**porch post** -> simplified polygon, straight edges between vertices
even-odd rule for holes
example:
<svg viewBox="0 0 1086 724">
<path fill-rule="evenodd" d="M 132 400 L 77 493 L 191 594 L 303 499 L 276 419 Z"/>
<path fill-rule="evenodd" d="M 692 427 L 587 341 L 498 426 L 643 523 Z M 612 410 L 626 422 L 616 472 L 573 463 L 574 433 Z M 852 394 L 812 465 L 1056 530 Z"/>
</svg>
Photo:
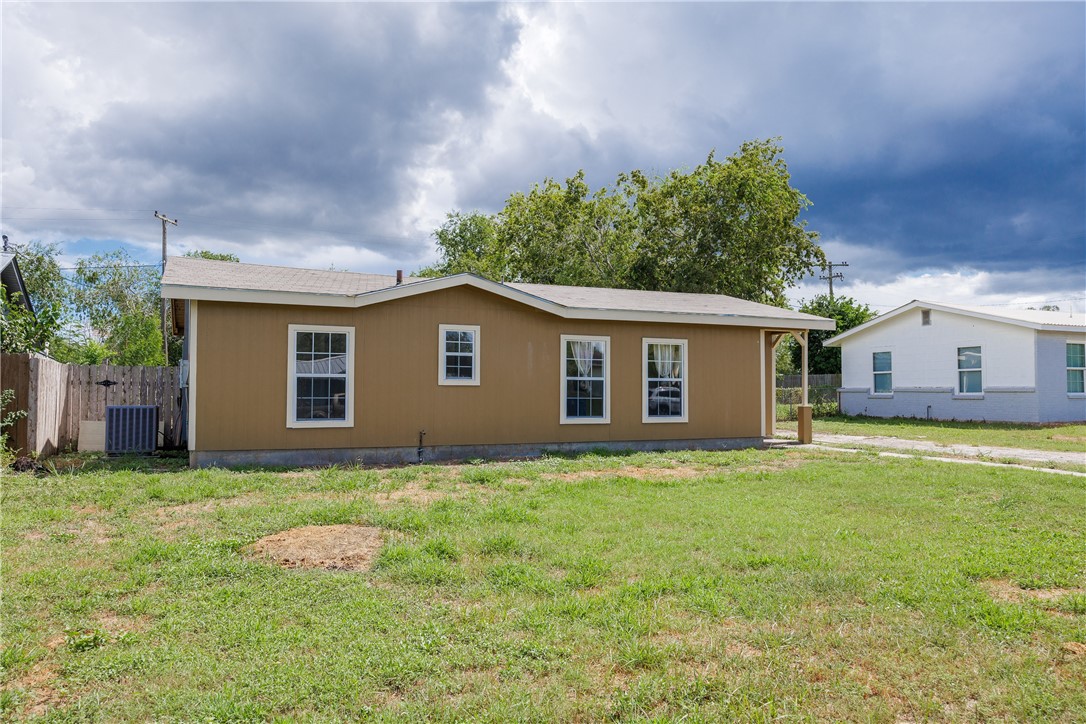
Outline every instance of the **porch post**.
<svg viewBox="0 0 1086 724">
<path fill-rule="evenodd" d="M 797 407 L 798 421 L 797 429 L 799 442 L 803 444 L 810 444 L 813 440 L 813 412 L 809 400 L 808 369 L 808 343 L 809 333 L 806 329 L 799 332 L 794 331 L 790 332 L 801 346 L 801 404 Z"/>
<path fill-rule="evenodd" d="M 802 338 L 801 343 L 801 361 L 802 359 L 801 367 L 802 405 L 809 405 L 808 388 L 808 332 L 805 331 L 801 333 Z"/>
</svg>

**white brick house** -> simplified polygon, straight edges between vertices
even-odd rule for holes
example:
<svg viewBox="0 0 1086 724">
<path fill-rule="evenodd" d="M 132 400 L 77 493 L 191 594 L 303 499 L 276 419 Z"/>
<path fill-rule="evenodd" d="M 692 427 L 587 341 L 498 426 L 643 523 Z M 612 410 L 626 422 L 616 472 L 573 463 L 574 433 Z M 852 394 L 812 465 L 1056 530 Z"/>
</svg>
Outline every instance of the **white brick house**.
<svg viewBox="0 0 1086 724">
<path fill-rule="evenodd" d="M 914 301 L 828 340 L 825 345 L 842 349 L 842 385 L 840 392 L 843 413 L 885 417 L 1032 422 L 1086 421 L 1086 392 L 1084 386 L 1086 347 L 1086 314 L 1029 310 L 1006 310 Z"/>
</svg>

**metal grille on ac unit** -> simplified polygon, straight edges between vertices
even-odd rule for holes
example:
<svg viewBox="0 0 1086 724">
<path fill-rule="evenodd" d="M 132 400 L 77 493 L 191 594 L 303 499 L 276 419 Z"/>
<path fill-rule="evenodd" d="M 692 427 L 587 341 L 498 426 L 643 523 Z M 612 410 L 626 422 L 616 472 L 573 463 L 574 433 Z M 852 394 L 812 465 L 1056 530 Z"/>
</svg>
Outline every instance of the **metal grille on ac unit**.
<svg viewBox="0 0 1086 724">
<path fill-rule="evenodd" d="M 106 429 L 105 452 L 110 453 L 154 452 L 157 446 L 158 407 L 153 405 L 132 405 L 128 406 L 106 406 Z"/>
</svg>

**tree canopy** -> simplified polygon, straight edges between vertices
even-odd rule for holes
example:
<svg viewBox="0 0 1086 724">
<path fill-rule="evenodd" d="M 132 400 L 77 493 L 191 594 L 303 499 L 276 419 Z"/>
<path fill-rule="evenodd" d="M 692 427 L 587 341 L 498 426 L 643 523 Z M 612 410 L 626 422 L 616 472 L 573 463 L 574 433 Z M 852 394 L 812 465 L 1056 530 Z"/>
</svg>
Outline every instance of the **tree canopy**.
<svg viewBox="0 0 1086 724">
<path fill-rule="evenodd" d="M 123 250 L 101 253 L 79 260 L 70 279 L 66 278 L 57 260 L 61 246 L 33 241 L 17 247 L 17 257 L 29 295 L 37 313 L 36 317 L 11 304 L 3 321 L 3 351 L 46 351 L 57 360 L 77 364 L 159 365 L 168 363 L 163 354 L 160 315 L 160 275 L 158 264 L 144 264 Z M 189 252 L 185 256 L 239 262 L 237 255 L 201 250 Z M 171 336 L 168 362 L 176 364 L 180 354 L 180 340 Z"/>
<path fill-rule="evenodd" d="M 498 214 L 450 212 L 444 224 L 434 232 L 441 257 L 437 264 L 419 272 L 422 276 L 472 272 L 495 280 L 688 292 L 719 293 L 783 306 L 786 288 L 825 262 L 815 234 L 799 217 L 811 202 L 792 186 L 781 146 L 775 139 L 745 142 L 738 152 L 721 161 L 711 152 L 705 162 L 688 171 L 673 171 L 661 178 L 636 170 L 619 175 L 613 185 L 591 192 L 581 170 L 562 184 L 549 178 L 525 192 L 514 192 Z"/>
<path fill-rule="evenodd" d="M 822 346 L 825 341 L 841 333 L 873 319 L 878 314 L 867 305 L 861 304 L 848 297 L 836 296 L 831 300 L 828 294 L 819 294 L 809 301 L 802 302 L 799 311 L 833 319 L 837 322 L 836 330 L 811 330 L 809 334 L 808 349 L 808 368 L 810 374 L 841 374 L 841 350 L 837 348 L 829 348 Z M 799 370 L 801 350 L 798 345 L 793 345 L 791 352 L 794 368 Z"/>
<path fill-rule="evenodd" d="M 210 250 L 193 250 L 183 254 L 184 257 L 233 262 L 240 262 L 240 258 L 236 255 L 231 253 L 208 251 Z"/>
</svg>

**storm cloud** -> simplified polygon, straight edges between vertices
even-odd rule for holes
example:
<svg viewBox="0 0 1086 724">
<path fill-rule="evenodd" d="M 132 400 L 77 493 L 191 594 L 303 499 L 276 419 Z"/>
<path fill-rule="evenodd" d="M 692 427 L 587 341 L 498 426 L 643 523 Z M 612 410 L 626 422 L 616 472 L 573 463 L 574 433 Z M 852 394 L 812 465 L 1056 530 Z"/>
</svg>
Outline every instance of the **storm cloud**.
<svg viewBox="0 0 1086 724">
<path fill-rule="evenodd" d="M 435 257 L 431 232 L 450 209 L 496 211 L 507 196 L 547 177 L 566 178 L 582 168 L 596 187 L 633 168 L 664 173 L 733 151 L 746 139 L 781 137 L 795 185 L 815 204 L 805 216 L 831 255 L 850 262 L 843 290 L 889 305 L 926 288 L 923 280 L 942 279 L 942 299 L 975 301 L 1083 295 L 1086 275 L 1086 54 L 1083 4 L 531 4 L 191 4 L 3 5 L 3 227 L 15 239 L 57 239 L 73 257 L 113 244 L 128 243 L 152 259 L 159 236 L 151 209 L 180 217 L 176 246 L 234 251 L 247 261 L 379 271 L 420 266 Z M 817 279 L 796 292 L 815 293 Z"/>
</svg>

